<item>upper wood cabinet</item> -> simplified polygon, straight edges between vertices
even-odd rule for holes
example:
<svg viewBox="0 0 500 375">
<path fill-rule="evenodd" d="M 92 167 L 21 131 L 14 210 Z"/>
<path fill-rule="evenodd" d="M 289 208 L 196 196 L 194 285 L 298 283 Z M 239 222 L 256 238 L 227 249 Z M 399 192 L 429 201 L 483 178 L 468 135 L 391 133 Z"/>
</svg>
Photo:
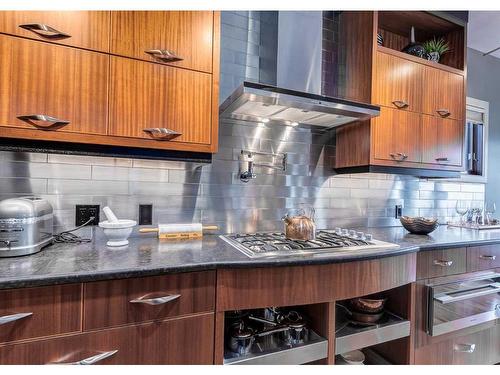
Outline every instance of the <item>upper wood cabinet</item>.
<svg viewBox="0 0 500 375">
<path fill-rule="evenodd" d="M 457 166 L 462 166 L 464 131 L 464 125 L 461 121 L 452 119 L 440 118 L 423 114 L 422 119 L 422 143 L 423 157 L 422 161 L 426 163 Z"/>
<path fill-rule="evenodd" d="M 395 109 L 385 108 L 381 108 L 381 115 L 373 120 L 372 126 L 373 158 L 389 160 L 393 161 L 395 165 L 407 162 L 421 162 L 421 146 L 420 142 L 421 132 L 421 120 L 419 114 Z"/>
<path fill-rule="evenodd" d="M 373 81 L 373 89 L 372 102 L 383 106 L 417 112 L 422 112 L 422 102 L 423 66 L 419 64 L 390 55 L 377 51 Z"/>
<path fill-rule="evenodd" d="M 94 50 L 105 52 L 109 51 L 110 11 L 0 11 L 0 33 L 4 33 L 29 38 Z M 41 60 L 36 57 L 37 63 Z"/>
<path fill-rule="evenodd" d="M 107 108 L 109 56 L 104 54 L 3 35 L 0 35 L 0 91 L 2 95 L 0 99 L 0 126 L 34 129 L 33 138 L 46 136 L 50 138 L 50 133 L 56 132 L 94 134 L 107 134 Z M 72 136 L 76 141 L 78 137 Z"/>
<path fill-rule="evenodd" d="M 119 11 L 112 14 L 111 53 L 124 56 L 208 72 L 212 72 L 213 34 L 213 12 L 199 11 Z"/>
<path fill-rule="evenodd" d="M 423 111 L 424 113 L 445 118 L 462 119 L 465 113 L 464 90 L 464 77 L 463 75 L 425 66 L 424 71 L 422 96 L 423 100 Z"/>
<path fill-rule="evenodd" d="M 139 61 L 117 57 L 111 57 L 110 121 L 110 135 L 148 139 L 155 143 L 179 142 L 209 144 L 211 139 L 211 78 L 209 74 Z M 160 138 L 154 138 L 155 134 L 144 130 L 153 128 L 166 128 L 181 134 L 177 137 L 167 141 Z"/>
</svg>

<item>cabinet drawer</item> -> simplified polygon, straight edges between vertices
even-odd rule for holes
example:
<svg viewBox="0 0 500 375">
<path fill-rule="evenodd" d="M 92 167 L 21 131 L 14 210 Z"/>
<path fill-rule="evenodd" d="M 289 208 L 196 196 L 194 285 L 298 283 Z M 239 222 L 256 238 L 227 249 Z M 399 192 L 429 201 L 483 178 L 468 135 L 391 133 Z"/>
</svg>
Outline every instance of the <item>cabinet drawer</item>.
<svg viewBox="0 0 500 375">
<path fill-rule="evenodd" d="M 111 53 L 118 55 L 177 66 L 212 73 L 213 22 L 214 18 L 213 12 L 207 11 L 117 11 L 112 13 Z M 167 51 L 162 54 L 162 50 Z"/>
<path fill-rule="evenodd" d="M 28 38 L 105 52 L 109 52 L 110 16 L 110 11 L 0 11 L 0 33 L 4 33 Z M 39 62 L 40 58 L 34 54 L 33 58 Z"/>
<path fill-rule="evenodd" d="M 106 134 L 107 112 L 107 88 L 109 57 L 103 54 L 3 35 L 0 35 L 0 91 L 2 95 L 0 99 L 0 126 L 20 127 L 43 131 L 45 137 L 52 132 L 65 132 L 95 134 Z M 35 115 L 53 117 L 44 121 L 42 116 L 36 119 Z M 75 134 L 75 142 L 79 138 Z"/>
<path fill-rule="evenodd" d="M 396 109 L 413 111 L 414 112 L 422 112 L 422 87 L 423 65 L 398 57 L 379 52 L 377 52 L 376 56 L 373 85 L 373 97 L 372 101 L 380 105 Z"/>
<path fill-rule="evenodd" d="M 466 248 L 457 248 L 453 249 L 425 251 L 417 253 L 417 279 L 431 278 L 463 273 L 466 273 Z"/>
<path fill-rule="evenodd" d="M 0 290 L 0 343 L 10 342 L 18 340 L 47 336 L 65 333 L 81 331 L 81 307 L 82 301 L 80 283 L 68 285 L 7 290 Z"/>
<path fill-rule="evenodd" d="M 415 364 L 420 365 L 428 364 L 429 365 L 477 365 L 496 364 L 500 359 L 500 330 L 498 325 L 495 327 L 459 337 L 453 338 L 420 348 L 415 350 Z"/>
<path fill-rule="evenodd" d="M 464 103 L 465 99 L 464 90 L 464 77 L 461 75 L 430 67 L 424 67 L 423 90 L 422 94 L 423 100 L 423 112 L 430 115 L 441 117 L 445 117 L 459 120 L 463 119 L 465 106 Z"/>
<path fill-rule="evenodd" d="M 88 283 L 84 285 L 84 330 L 88 330 L 125 324 L 153 320 L 194 313 L 213 311 L 215 300 L 215 272 L 209 271 L 149 277 L 97 282 Z"/>
<path fill-rule="evenodd" d="M 167 149 L 170 142 L 180 142 L 204 144 L 210 144 L 211 138 L 211 86 L 212 78 L 209 74 L 117 57 L 111 57 L 110 135 L 148 139 L 152 142 L 163 142 Z M 166 128 L 182 134 L 171 140 L 155 139 L 151 133 L 143 130 L 153 128 Z"/>
<path fill-rule="evenodd" d="M 70 363 L 101 354 L 105 357 L 94 364 L 104 364 L 120 365 L 131 364 L 213 364 L 213 352 L 214 318 L 213 313 L 199 316 L 118 328 L 98 331 L 51 339 L 0 347 L 0 364 L 17 364 L 21 365 L 32 364 Z"/>
<path fill-rule="evenodd" d="M 467 271 L 470 272 L 496 268 L 500 267 L 500 245 L 488 245 L 484 246 L 471 247 L 467 248 Z"/>
<path fill-rule="evenodd" d="M 374 151 L 374 159 L 390 160 L 397 164 L 408 162 L 421 162 L 421 144 L 420 140 L 421 134 L 421 115 L 416 113 L 381 107 L 381 115 L 372 120 L 372 143 Z"/>
</svg>

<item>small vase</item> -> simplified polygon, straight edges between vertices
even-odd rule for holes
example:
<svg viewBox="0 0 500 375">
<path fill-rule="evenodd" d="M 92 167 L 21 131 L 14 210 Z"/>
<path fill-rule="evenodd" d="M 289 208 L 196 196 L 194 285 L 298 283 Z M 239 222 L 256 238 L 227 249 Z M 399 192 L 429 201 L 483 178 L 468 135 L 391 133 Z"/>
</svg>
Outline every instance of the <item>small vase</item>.
<svg viewBox="0 0 500 375">
<path fill-rule="evenodd" d="M 439 62 L 440 58 L 440 54 L 437 52 L 431 52 L 427 54 L 427 58 L 429 61 L 438 62 Z"/>
<path fill-rule="evenodd" d="M 408 54 L 423 58 L 425 58 L 425 51 L 422 45 L 416 43 L 415 40 L 415 30 L 413 26 L 411 28 L 410 38 L 410 42 L 407 46 L 403 48 L 402 52 L 408 53 Z"/>
</svg>

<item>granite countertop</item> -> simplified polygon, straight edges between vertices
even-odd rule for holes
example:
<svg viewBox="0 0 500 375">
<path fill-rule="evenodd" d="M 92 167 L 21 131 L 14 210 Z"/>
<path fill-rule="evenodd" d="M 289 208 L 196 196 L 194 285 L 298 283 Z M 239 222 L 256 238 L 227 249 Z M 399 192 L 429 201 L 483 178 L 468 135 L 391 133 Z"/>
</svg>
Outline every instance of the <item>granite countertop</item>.
<svg viewBox="0 0 500 375">
<path fill-rule="evenodd" d="M 399 227 L 383 228 L 356 228 L 368 233 L 372 233 L 375 239 L 399 244 L 400 248 L 368 250 L 355 253 L 342 251 L 328 254 L 309 256 L 262 259 L 250 259 L 215 235 L 207 235 L 201 240 L 195 240 L 178 242 L 160 241 L 153 235 L 136 236 L 131 238 L 127 248 L 113 249 L 106 246 L 103 232 L 98 228 L 92 242 L 80 244 L 53 244 L 35 255 L 11 258 L 0 258 L 0 289 L 25 287 L 143 276 L 221 268 L 266 267 L 321 264 L 371 259 L 433 249 L 500 243 L 500 230 L 488 230 L 480 231 L 442 226 L 428 236 L 414 235 Z"/>
</svg>

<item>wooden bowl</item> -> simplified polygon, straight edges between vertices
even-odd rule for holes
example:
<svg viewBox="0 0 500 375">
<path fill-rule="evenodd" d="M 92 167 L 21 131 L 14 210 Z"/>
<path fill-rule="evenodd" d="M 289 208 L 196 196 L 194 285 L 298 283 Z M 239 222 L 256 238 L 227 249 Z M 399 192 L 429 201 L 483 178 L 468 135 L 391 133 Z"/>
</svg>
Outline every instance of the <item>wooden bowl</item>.
<svg viewBox="0 0 500 375">
<path fill-rule="evenodd" d="M 358 312 L 364 313 L 368 313 L 372 314 L 381 312 L 383 310 L 385 303 L 387 299 L 385 298 L 381 299 L 359 298 L 352 298 L 349 302 L 352 309 Z"/>
<path fill-rule="evenodd" d="M 433 218 L 413 217 L 403 216 L 399 219 L 401 223 L 405 229 L 414 234 L 429 234 L 437 228 L 439 224 L 437 219 Z"/>
</svg>

